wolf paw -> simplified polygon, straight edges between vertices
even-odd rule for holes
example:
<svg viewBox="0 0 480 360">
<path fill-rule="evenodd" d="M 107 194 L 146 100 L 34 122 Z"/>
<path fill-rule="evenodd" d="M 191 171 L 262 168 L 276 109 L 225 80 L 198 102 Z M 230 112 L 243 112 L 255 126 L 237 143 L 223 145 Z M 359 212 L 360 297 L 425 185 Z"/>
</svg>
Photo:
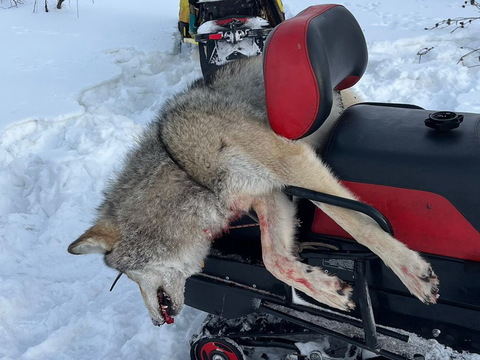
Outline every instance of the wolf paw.
<svg viewBox="0 0 480 360">
<path fill-rule="evenodd" d="M 353 291 L 352 287 L 348 284 L 339 279 L 338 280 L 336 286 L 336 293 L 338 296 L 337 300 L 340 300 L 334 304 L 339 306 L 332 306 L 342 310 L 349 311 L 355 309 L 355 303 L 351 300 Z"/>
<path fill-rule="evenodd" d="M 319 302 L 337 309 L 348 311 L 355 308 L 355 303 L 351 300 L 352 294 L 352 287 L 337 277 L 327 274 L 320 268 L 301 263 L 293 258 L 277 255 L 278 256 L 265 257 L 264 262 L 268 270 L 276 277 L 287 284 L 311 297 Z"/>
<path fill-rule="evenodd" d="M 349 311 L 355 309 L 355 303 L 351 300 L 353 289 L 349 284 L 336 277 L 324 274 L 322 270 L 315 267 L 311 274 L 311 283 L 316 285 L 306 291 L 304 289 L 300 289 L 316 300 L 331 307 L 345 311 Z"/>
<path fill-rule="evenodd" d="M 411 293 L 423 302 L 427 304 L 435 304 L 439 296 L 439 280 L 430 265 L 421 258 L 417 266 L 411 266 L 414 264 L 402 265 L 400 268 L 402 274 L 400 277 Z"/>
</svg>

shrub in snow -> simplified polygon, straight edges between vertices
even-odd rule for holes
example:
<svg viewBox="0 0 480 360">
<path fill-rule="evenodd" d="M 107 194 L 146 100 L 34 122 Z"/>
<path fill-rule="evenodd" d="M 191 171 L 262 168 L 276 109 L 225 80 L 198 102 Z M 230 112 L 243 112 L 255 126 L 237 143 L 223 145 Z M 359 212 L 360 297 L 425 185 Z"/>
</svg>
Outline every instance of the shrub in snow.
<svg viewBox="0 0 480 360">
<path fill-rule="evenodd" d="M 454 25 L 456 27 L 450 32 L 454 33 L 453 32 L 459 29 L 463 29 L 468 27 L 475 21 L 480 19 L 480 16 L 473 16 L 469 17 L 465 17 L 449 18 L 436 23 L 433 27 L 424 29 L 429 30 L 438 28 L 442 28 Z M 480 3 L 474 0 L 469 0 L 463 2 L 462 8 L 466 8 L 469 5 L 475 7 L 480 12 Z"/>
<path fill-rule="evenodd" d="M 436 23 L 433 27 L 429 28 L 425 28 L 425 30 L 439 29 L 453 26 L 454 27 L 451 33 L 452 33 L 459 29 L 465 29 L 469 27 L 474 21 L 480 20 L 480 16 L 471 16 L 467 17 L 461 17 L 451 18 L 445 19 Z M 463 49 L 469 50 L 456 62 L 469 67 L 473 67 L 480 66 L 480 48 L 472 47 L 466 47 L 462 47 Z M 475 0 L 468 0 L 463 2 L 462 8 L 474 8 L 478 12 L 480 12 L 480 3 Z M 419 51 L 417 54 L 420 58 L 428 52 L 434 48 L 425 48 Z M 467 64 L 466 59 L 471 60 L 472 58 L 474 59 L 473 66 L 470 60 Z"/>
<path fill-rule="evenodd" d="M 9 2 L 10 6 L 8 7 L 18 7 L 18 5 L 20 5 L 24 3 L 23 0 L 9 0 Z M 4 4 L 2 3 L 5 1 L 1 0 L 0 0 L 0 3 Z"/>
</svg>

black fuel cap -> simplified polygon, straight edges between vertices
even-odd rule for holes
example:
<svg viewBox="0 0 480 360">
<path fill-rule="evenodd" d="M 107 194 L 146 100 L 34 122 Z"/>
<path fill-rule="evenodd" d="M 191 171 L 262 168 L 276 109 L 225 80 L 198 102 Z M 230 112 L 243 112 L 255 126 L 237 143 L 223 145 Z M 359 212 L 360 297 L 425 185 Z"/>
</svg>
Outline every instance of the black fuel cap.
<svg viewBox="0 0 480 360">
<path fill-rule="evenodd" d="M 425 119 L 425 125 L 438 131 L 448 131 L 459 127 L 460 123 L 463 121 L 464 117 L 463 115 L 458 115 L 454 112 L 446 111 L 442 111 L 436 112 L 430 114 L 428 119 Z"/>
</svg>

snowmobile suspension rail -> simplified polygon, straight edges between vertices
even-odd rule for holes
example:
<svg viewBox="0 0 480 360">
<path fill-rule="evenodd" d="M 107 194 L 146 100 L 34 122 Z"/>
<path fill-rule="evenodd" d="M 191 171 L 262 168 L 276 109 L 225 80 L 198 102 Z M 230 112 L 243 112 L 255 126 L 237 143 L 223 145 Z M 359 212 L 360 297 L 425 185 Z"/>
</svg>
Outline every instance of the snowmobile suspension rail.
<svg viewBox="0 0 480 360">
<path fill-rule="evenodd" d="M 356 338 L 352 338 L 350 337 L 305 320 L 299 318 L 271 307 L 266 304 L 262 303 L 259 308 L 260 311 L 277 317 L 285 320 L 289 322 L 315 332 L 321 334 L 333 337 L 356 346 L 372 351 L 379 355 L 391 360 L 406 360 L 407 358 L 386 350 L 380 349 L 371 348 L 364 342 Z"/>
</svg>

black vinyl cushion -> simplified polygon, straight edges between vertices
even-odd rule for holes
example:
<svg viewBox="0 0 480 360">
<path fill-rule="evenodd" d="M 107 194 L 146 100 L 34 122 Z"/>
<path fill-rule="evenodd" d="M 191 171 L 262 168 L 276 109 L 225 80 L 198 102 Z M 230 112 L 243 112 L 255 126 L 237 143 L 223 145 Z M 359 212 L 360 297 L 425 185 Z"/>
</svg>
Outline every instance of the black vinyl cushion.
<svg viewBox="0 0 480 360">
<path fill-rule="evenodd" d="M 318 129 L 330 113 L 333 99 L 333 90 L 343 90 L 355 84 L 363 74 L 366 68 L 368 58 L 366 45 L 362 30 L 353 15 L 342 5 L 329 4 L 325 5 L 311 6 L 296 16 L 282 23 L 274 29 L 267 40 L 264 58 L 264 68 L 268 116 L 272 128 L 277 134 L 293 139 L 303 138 Z"/>
<path fill-rule="evenodd" d="M 425 126 L 424 121 L 433 111 L 393 105 L 358 104 L 346 110 L 333 132 L 324 154 L 324 158 L 341 180 L 419 190 L 435 193 L 447 198 L 480 233 L 480 114 L 457 113 L 464 115 L 464 120 L 457 129 L 445 132 L 436 131 Z"/>
</svg>

